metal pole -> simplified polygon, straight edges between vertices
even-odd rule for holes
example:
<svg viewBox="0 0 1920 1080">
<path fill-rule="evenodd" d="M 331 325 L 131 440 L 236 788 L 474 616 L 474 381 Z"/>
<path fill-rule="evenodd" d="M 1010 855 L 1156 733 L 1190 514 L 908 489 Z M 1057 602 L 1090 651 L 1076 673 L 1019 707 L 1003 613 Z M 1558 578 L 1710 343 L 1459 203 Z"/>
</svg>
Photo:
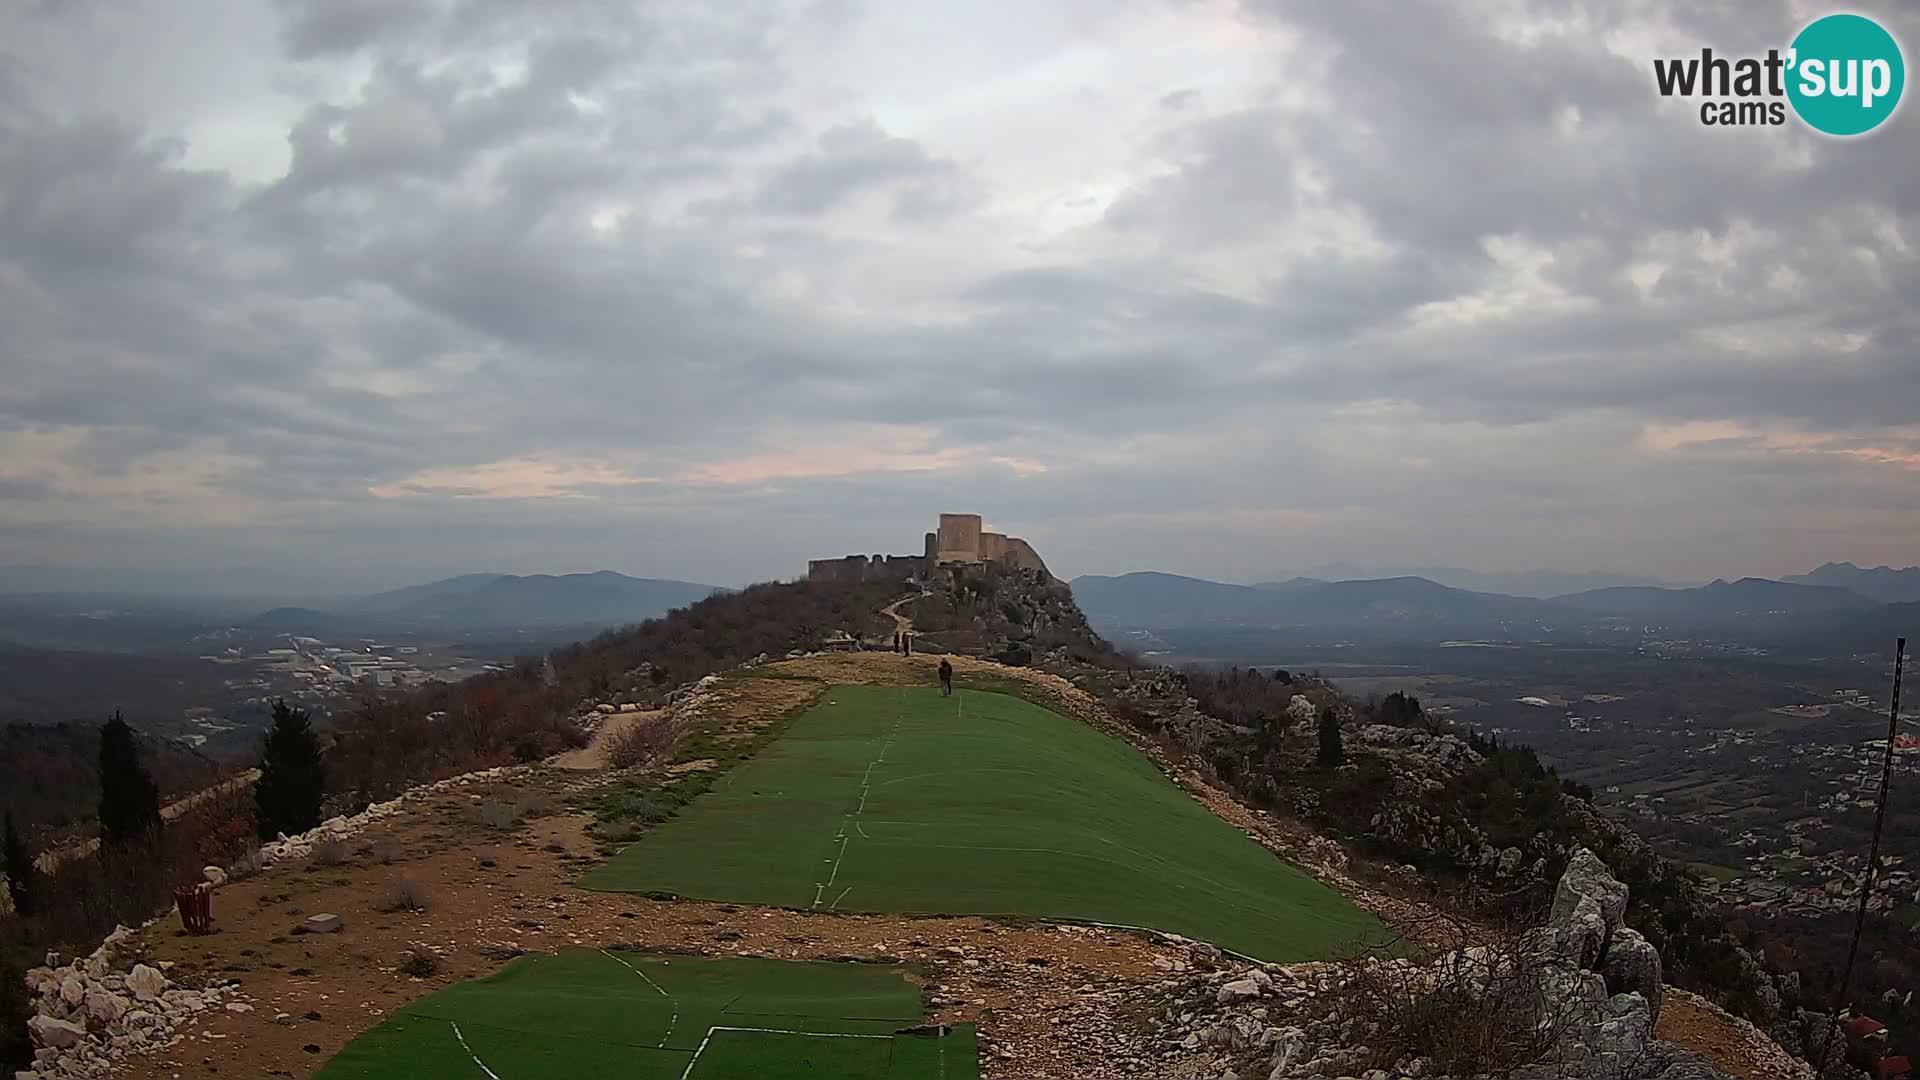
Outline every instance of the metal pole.
<svg viewBox="0 0 1920 1080">
<path fill-rule="evenodd" d="M 1886 750 L 1873 831 L 1864 879 L 1859 898 L 1848 956 L 1842 979 L 1836 988 L 1827 1031 L 1822 1043 L 1817 1071 L 1823 1073 L 1829 1061 L 1834 1032 L 1838 1025 L 1840 1009 L 1848 994 L 1876 875 L 1878 857 L 1888 801 L 1894 754 L 1894 742 L 1897 738 L 1906 638 L 1897 638 Z"/>
</svg>

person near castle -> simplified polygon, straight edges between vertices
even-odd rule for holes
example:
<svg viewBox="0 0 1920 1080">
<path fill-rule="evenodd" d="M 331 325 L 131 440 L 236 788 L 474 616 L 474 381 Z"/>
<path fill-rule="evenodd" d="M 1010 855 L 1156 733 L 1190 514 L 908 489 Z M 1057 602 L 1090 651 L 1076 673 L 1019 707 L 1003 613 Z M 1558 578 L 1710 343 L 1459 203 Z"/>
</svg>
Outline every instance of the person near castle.
<svg viewBox="0 0 1920 1080">
<path fill-rule="evenodd" d="M 939 680 L 942 688 L 943 696 L 950 696 L 952 692 L 953 667 L 948 660 L 943 658 L 938 669 Z"/>
</svg>

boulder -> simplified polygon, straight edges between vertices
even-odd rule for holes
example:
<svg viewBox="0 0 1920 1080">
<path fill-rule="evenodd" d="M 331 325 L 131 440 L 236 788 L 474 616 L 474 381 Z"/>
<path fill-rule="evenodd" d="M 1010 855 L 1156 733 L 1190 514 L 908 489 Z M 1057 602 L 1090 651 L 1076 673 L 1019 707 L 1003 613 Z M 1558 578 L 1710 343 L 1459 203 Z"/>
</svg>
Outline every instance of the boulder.
<svg viewBox="0 0 1920 1080">
<path fill-rule="evenodd" d="M 1658 1021 L 1663 996 L 1662 961 L 1656 948 L 1639 932 L 1623 927 L 1615 933 L 1607 948 L 1600 969 L 1605 978 L 1609 992 L 1615 994 L 1636 993 L 1645 999 L 1651 1023 Z"/>
<path fill-rule="evenodd" d="M 203 868 L 203 876 L 206 882 L 217 888 L 224 885 L 228 879 L 224 870 L 217 866 L 210 865 Z"/>
<path fill-rule="evenodd" d="M 1262 993 L 1262 986 L 1250 976 L 1225 983 L 1218 988 L 1216 998 L 1217 1004 L 1228 1005 L 1258 999 Z"/>
<path fill-rule="evenodd" d="M 83 1002 L 85 994 L 85 984 L 78 976 L 69 975 L 62 981 L 59 992 L 61 1000 L 69 1006 L 78 1006 Z"/>
<path fill-rule="evenodd" d="M 1604 933 L 1609 935 L 1623 925 L 1628 893 L 1626 886 L 1613 877 L 1604 863 L 1590 850 L 1583 847 L 1573 853 L 1556 889 L 1549 920 L 1554 926 L 1571 917 L 1583 898 L 1592 900 L 1603 923 Z"/>
<path fill-rule="evenodd" d="M 319 913 L 307 917 L 303 924 L 305 931 L 314 934 L 339 932 L 343 927 L 344 923 L 340 916 L 332 913 Z"/>
<path fill-rule="evenodd" d="M 126 978 L 126 986 L 138 1001 L 149 1001 L 156 999 L 166 988 L 167 980 L 160 971 L 146 964 L 137 964 Z"/>
<path fill-rule="evenodd" d="M 84 1002 L 85 1013 L 89 1019 L 102 1025 L 111 1024 L 118 1021 L 126 1014 L 128 1007 L 126 1000 L 119 995 L 100 989 L 87 991 Z"/>
<path fill-rule="evenodd" d="M 82 1025 L 41 1015 L 35 1015 L 28 1020 L 27 1026 L 35 1044 L 40 1047 L 62 1049 L 77 1045 L 86 1037 L 86 1030 Z"/>
<path fill-rule="evenodd" d="M 1604 957 L 1607 942 L 1608 930 L 1601 908 L 1592 896 L 1580 895 L 1564 916 L 1555 911 L 1551 928 L 1557 936 L 1559 953 L 1566 961 L 1584 969 L 1590 969 Z"/>
</svg>

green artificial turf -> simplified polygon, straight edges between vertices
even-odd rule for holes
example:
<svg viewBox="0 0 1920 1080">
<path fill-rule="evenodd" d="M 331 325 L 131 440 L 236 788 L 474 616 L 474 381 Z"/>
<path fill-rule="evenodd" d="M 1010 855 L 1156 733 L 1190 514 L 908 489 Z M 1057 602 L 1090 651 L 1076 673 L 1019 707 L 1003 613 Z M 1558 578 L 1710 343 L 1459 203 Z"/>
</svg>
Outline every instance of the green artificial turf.
<svg viewBox="0 0 1920 1080">
<path fill-rule="evenodd" d="M 1142 754 L 1118 740 L 1016 697 L 963 689 L 946 698 L 935 689 L 839 686 L 762 752 L 584 880 L 587 888 L 836 911 L 1019 915 L 1147 927 L 1192 936 L 1272 962 L 1324 958 L 1385 937 L 1377 920 L 1263 849 L 1163 777 Z"/>
<path fill-rule="evenodd" d="M 575 950 L 555 956 L 524 956 L 489 978 L 456 985 L 417 1000 L 341 1050 L 316 1074 L 317 1080 L 412 1080 L 422 1077 L 534 1080 L 600 1076 L 661 1080 L 780 1076 L 831 1076 L 854 1080 L 977 1078 L 977 1043 L 971 1026 L 955 1025 L 945 1037 L 900 1033 L 921 1024 L 924 1014 L 917 989 L 898 968 L 861 964 L 651 955 L 640 952 Z"/>
</svg>

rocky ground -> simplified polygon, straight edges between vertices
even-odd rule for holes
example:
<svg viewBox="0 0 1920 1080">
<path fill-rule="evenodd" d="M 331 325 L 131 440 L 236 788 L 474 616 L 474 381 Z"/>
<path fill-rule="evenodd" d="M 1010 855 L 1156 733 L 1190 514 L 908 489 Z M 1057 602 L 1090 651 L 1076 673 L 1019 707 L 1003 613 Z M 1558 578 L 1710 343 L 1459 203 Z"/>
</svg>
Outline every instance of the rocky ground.
<svg viewBox="0 0 1920 1080">
<path fill-rule="evenodd" d="M 1301 1075 L 1360 1063 L 1315 1026 L 1320 968 L 1248 969 L 1199 942 L 1096 928 L 969 918 L 923 918 L 803 912 L 587 892 L 571 884 L 603 857 L 587 831 L 591 818 L 566 808 L 567 795 L 607 782 L 591 755 L 556 766 L 502 770 L 462 783 L 444 783 L 328 828 L 345 843 L 281 842 L 264 869 L 215 890 L 216 934 L 187 937 L 171 915 L 117 942 L 90 982 L 67 989 L 73 970 L 39 972 L 47 1064 L 87 1076 L 302 1076 L 396 1008 L 437 988 L 493 972 L 519 952 L 626 945 L 730 955 L 899 962 L 923 985 L 933 1020 L 978 1023 L 987 1077 Z M 713 682 L 675 705 L 686 714 L 719 719 L 733 736 L 745 739 L 828 683 L 931 682 L 937 658 L 873 653 L 809 655 Z M 1169 774 L 1223 817 L 1385 916 L 1411 928 L 1426 925 L 1416 900 L 1360 884 L 1344 851 L 1307 829 L 1251 811 L 1164 760 Z M 1710 1058 L 1721 1073 L 1757 1080 L 1794 1075 L 1755 1052 L 1750 1037 L 1715 1008 L 1668 993 L 1658 1032 Z M 1117 727 L 1085 692 L 1054 676 L 956 657 L 961 677 L 1019 678 L 1061 709 L 1110 729 Z M 136 962 L 164 981 L 149 999 L 135 985 Z M 308 918 L 337 914 L 340 930 L 309 934 Z"/>
</svg>

